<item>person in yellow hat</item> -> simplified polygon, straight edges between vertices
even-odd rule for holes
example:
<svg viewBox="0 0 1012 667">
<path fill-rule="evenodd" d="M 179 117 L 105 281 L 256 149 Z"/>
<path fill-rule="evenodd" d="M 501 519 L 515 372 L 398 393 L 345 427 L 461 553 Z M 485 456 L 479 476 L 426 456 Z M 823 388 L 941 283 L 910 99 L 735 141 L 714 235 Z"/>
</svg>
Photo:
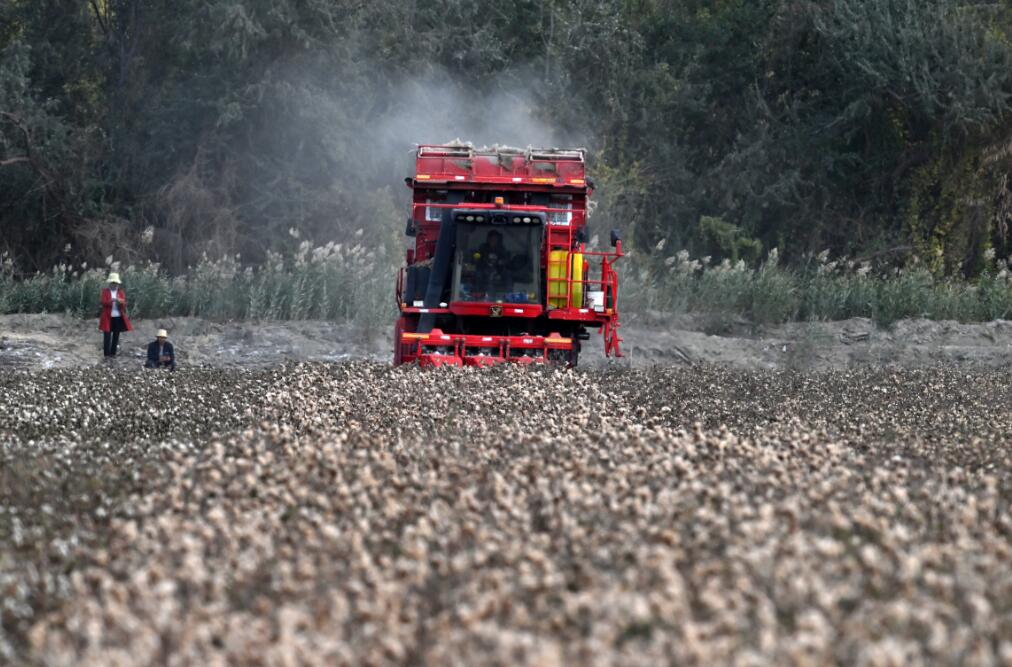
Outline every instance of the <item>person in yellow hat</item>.
<svg viewBox="0 0 1012 667">
<path fill-rule="evenodd" d="M 156 340 L 149 344 L 147 350 L 147 360 L 145 364 L 145 368 L 167 368 L 173 372 L 176 368 L 175 356 L 173 344 L 167 341 L 168 335 L 166 329 L 158 329 L 156 336 Z"/>
<path fill-rule="evenodd" d="M 106 287 L 102 289 L 100 295 L 99 330 L 103 332 L 103 347 L 104 355 L 107 360 L 116 356 L 120 333 L 133 330 L 127 314 L 127 301 L 126 294 L 122 286 L 119 274 L 115 272 L 111 272 L 108 277 Z"/>
</svg>

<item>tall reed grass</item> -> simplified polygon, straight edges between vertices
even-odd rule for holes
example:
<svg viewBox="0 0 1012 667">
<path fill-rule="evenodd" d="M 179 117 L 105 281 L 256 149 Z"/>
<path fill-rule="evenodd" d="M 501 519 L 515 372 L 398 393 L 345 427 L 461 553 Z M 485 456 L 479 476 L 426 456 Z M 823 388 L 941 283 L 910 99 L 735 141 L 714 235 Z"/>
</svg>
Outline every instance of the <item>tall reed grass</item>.
<svg viewBox="0 0 1012 667">
<path fill-rule="evenodd" d="M 130 313 L 136 317 L 197 316 L 214 320 L 289 320 L 316 319 L 353 322 L 369 327 L 387 326 L 396 315 L 393 299 L 394 263 L 381 247 L 371 249 L 360 243 L 314 246 L 305 240 L 289 255 L 273 254 L 259 267 L 242 266 L 239 257 L 207 258 L 182 276 L 169 276 L 155 263 L 120 268 L 110 257 L 103 267 L 57 265 L 50 272 L 17 278 L 11 260 L 0 257 L 0 313 L 27 312 L 65 312 L 87 317 L 97 315 L 97 298 L 109 269 L 118 267 L 130 298 Z M 989 257 L 992 266 L 976 280 L 939 279 L 916 265 L 905 269 L 875 270 L 869 265 L 841 260 L 831 262 L 824 252 L 802 267 L 782 266 L 775 248 L 761 265 L 749 268 L 744 262 L 711 264 L 709 258 L 693 259 L 684 251 L 666 258 L 659 254 L 633 254 L 620 265 L 620 306 L 624 312 L 686 312 L 713 316 L 716 322 L 738 317 L 760 325 L 797 320 L 836 320 L 866 316 L 885 326 L 901 319 L 916 318 L 970 322 L 1012 318 L 1012 281 L 1007 262 Z"/>
<path fill-rule="evenodd" d="M 831 261 L 824 252 L 802 267 L 782 266 L 775 248 L 758 267 L 748 267 L 744 262 L 711 264 L 709 258 L 691 259 L 685 250 L 666 258 L 634 254 L 622 275 L 622 302 L 627 311 L 685 312 L 743 318 L 759 325 L 800 320 L 839 320 L 855 317 L 868 317 L 885 327 L 900 319 L 919 318 L 976 322 L 1012 318 L 1012 281 L 1007 260 L 995 260 L 993 253 L 988 254 L 989 268 L 974 281 L 955 278 L 940 279 L 915 264 L 906 268 L 874 269 L 870 264 L 843 260 Z"/>
<path fill-rule="evenodd" d="M 13 265 L 7 258 L 0 259 L 0 313 L 31 312 L 64 312 L 86 317 L 98 315 L 98 295 L 110 269 L 119 269 L 128 297 L 131 317 L 197 316 L 213 320 L 287 320 L 316 319 L 355 322 L 368 327 L 389 323 L 394 317 L 393 281 L 394 269 L 382 247 L 372 249 L 360 244 L 331 243 L 316 247 L 304 240 L 289 256 L 271 253 L 265 263 L 259 267 L 242 266 L 240 257 L 206 258 L 182 276 L 170 276 L 155 263 L 122 267 L 110 257 L 103 267 L 56 265 L 50 272 L 17 278 Z"/>
</svg>

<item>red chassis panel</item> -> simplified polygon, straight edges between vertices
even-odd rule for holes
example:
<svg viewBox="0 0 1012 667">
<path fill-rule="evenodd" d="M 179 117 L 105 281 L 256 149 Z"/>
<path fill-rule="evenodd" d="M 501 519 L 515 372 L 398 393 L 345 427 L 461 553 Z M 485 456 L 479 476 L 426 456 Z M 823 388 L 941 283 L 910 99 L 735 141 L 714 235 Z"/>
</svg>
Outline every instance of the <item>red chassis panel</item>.
<svg viewBox="0 0 1012 667">
<path fill-rule="evenodd" d="M 528 364 L 535 363 L 568 363 L 568 353 L 574 349 L 574 340 L 553 333 L 547 336 L 489 336 L 454 334 L 446 334 L 437 328 L 429 333 L 400 333 L 400 356 L 402 364 L 416 362 L 422 367 L 453 366 L 489 366 L 507 362 Z"/>
</svg>

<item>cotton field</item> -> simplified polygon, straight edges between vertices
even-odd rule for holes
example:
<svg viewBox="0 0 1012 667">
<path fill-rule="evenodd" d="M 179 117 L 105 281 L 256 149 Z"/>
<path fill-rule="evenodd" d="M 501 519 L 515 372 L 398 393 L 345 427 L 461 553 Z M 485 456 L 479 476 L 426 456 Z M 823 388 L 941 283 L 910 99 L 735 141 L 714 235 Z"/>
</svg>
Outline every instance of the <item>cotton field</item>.
<svg viewBox="0 0 1012 667">
<path fill-rule="evenodd" d="M 184 369 L 174 374 L 106 369 L 11 371 L 0 376 L 0 663 L 47 665 L 821 665 L 1012 664 L 1012 377 L 1008 373 L 943 370 L 794 372 L 740 371 L 711 367 L 581 371 L 517 368 L 429 371 L 355 362 L 241 370 Z"/>
</svg>

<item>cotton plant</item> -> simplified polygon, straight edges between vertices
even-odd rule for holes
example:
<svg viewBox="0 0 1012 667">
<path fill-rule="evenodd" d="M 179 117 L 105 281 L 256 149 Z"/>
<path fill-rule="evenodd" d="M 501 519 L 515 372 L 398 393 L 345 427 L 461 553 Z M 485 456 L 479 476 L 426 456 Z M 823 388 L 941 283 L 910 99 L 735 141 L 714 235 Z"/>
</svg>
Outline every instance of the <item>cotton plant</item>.
<svg viewBox="0 0 1012 667">
<path fill-rule="evenodd" d="M 289 664 L 643 664 L 795 665 L 1007 664 L 1012 657 L 1008 631 L 1008 445 L 1012 412 L 996 409 L 1011 391 L 1009 374 L 942 367 L 915 371 L 869 368 L 812 373 L 749 371 L 718 366 L 658 367 L 626 373 L 532 373 L 522 368 L 392 373 L 386 364 L 359 361 L 262 369 L 190 369 L 179 374 L 118 373 L 116 382 L 90 368 L 7 374 L 0 402 L 6 434 L 0 464 L 11 466 L 0 540 L 0 651 L 10 664 Z M 563 421 L 548 396 L 569 396 L 571 418 Z"/>
</svg>

